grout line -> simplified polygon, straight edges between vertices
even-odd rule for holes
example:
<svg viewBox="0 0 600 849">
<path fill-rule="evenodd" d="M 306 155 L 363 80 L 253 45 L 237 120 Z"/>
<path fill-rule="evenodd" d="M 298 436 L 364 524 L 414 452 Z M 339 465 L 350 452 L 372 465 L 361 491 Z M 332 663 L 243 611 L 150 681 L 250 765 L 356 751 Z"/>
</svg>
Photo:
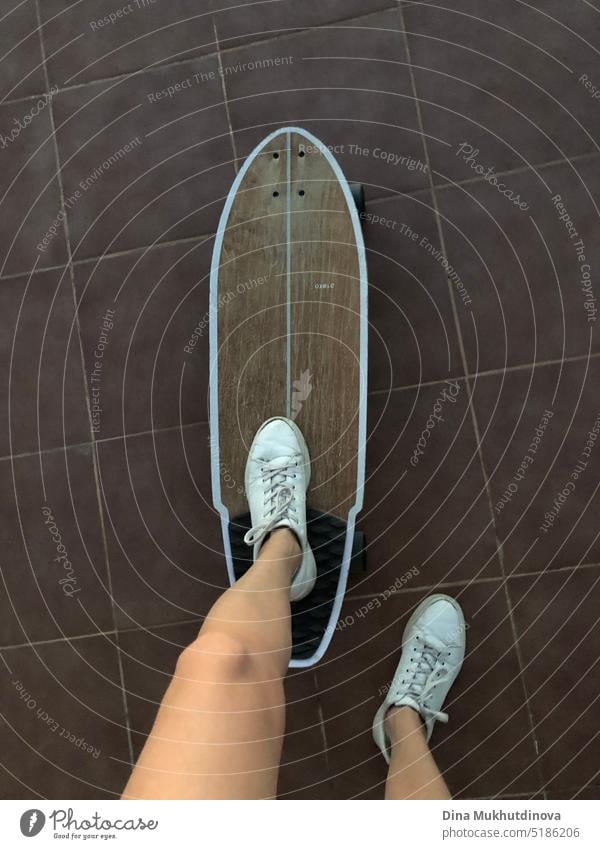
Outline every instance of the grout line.
<svg viewBox="0 0 600 849">
<path fill-rule="evenodd" d="M 407 60 L 407 66 L 411 85 L 411 89 L 415 104 L 417 124 L 422 140 L 424 160 L 427 166 L 427 171 L 429 187 L 436 224 L 436 228 L 442 254 L 446 256 L 446 248 L 437 199 L 431 171 L 431 164 L 427 142 L 423 124 L 422 115 L 413 72 L 410 48 L 405 26 L 401 1 L 397 6 Z M 458 316 L 457 308 L 452 285 L 448 275 L 446 275 L 448 289 L 457 335 L 464 377 L 468 375 L 468 361 L 466 356 L 461 326 Z M 469 392 L 469 404 L 471 411 L 473 410 L 471 396 Z"/>
<path fill-rule="evenodd" d="M 393 9 L 395 0 L 391 0 L 390 5 L 366 14 L 343 18 L 313 27 L 281 28 L 274 30 L 273 34 L 247 42 L 241 42 L 234 46 L 221 48 L 217 46 L 216 51 L 199 52 L 192 55 L 160 63 L 147 65 L 124 72 L 66 85 L 56 85 L 57 94 L 79 89 L 91 85 L 100 85 L 126 79 L 156 70 L 169 69 L 182 65 L 216 57 L 220 54 L 226 55 L 239 49 L 254 48 L 290 36 L 305 34 L 312 31 L 327 28 L 332 28 L 353 21 L 359 21 Z M 21 102 L 45 96 L 48 92 L 41 93 L 0 101 L 0 106 Z M 216 10 L 212 13 L 213 23 L 215 17 L 221 10 Z M 226 40 L 229 41 L 239 39 L 238 35 Z M 188 53 L 195 48 L 191 48 L 182 52 Z M 213 42 L 206 42 L 207 46 Z"/>
<path fill-rule="evenodd" d="M 149 624 L 138 624 L 125 627 L 116 627 L 112 629 L 39 640 L 32 640 L 22 643 L 17 643 L 0 646 L 0 658 L 3 651 L 11 651 L 30 647 L 72 642 L 100 637 L 114 637 L 122 635 L 160 631 L 192 624 L 201 625 L 205 617 L 198 616 L 192 618 Z M 398 596 L 426 592 L 433 589 L 460 588 L 468 586 L 506 582 L 501 576 L 469 579 L 451 582 L 439 582 L 434 584 L 415 587 L 406 587 L 392 594 L 391 598 Z M 548 570 L 539 570 L 530 572 L 510 573 L 507 580 L 527 580 L 537 577 L 584 570 L 600 569 L 600 562 L 585 563 L 559 567 Z M 346 600 L 351 601 L 366 601 L 380 597 L 383 593 L 359 594 L 353 595 L 350 588 L 346 594 Z M 319 693 L 318 686 L 315 691 L 318 697 Z"/>
<path fill-rule="evenodd" d="M 71 285 L 75 313 L 74 324 L 79 346 L 83 386 L 92 444 L 94 440 L 88 387 L 87 383 L 85 361 L 77 301 L 68 216 L 66 208 L 60 156 L 58 148 L 54 110 L 53 98 L 49 98 L 48 105 L 49 118 L 55 159 L 57 179 L 67 252 L 67 264 Z M 107 572 L 107 586 L 111 604 L 111 614 L 116 631 L 116 620 L 107 541 L 99 487 L 97 461 L 94 450 L 92 452 L 92 464 L 94 475 L 101 533 L 103 542 L 105 564 Z M 125 727 L 130 757 L 133 763 L 133 744 L 125 691 L 124 673 L 118 639 L 118 634 L 114 634 L 117 653 L 117 660 L 123 705 Z M 42 34 L 42 23 L 39 5 L 40 0 L 35 0 L 35 6 L 44 76 L 47 92 L 51 91 L 47 67 L 45 46 Z"/>
<path fill-rule="evenodd" d="M 522 799 L 527 800 L 534 800 L 540 796 L 541 791 L 536 791 L 508 794 L 503 794 L 487 796 L 471 797 L 472 796 L 461 797 L 461 800 L 488 800 L 492 801 L 497 800 L 518 800 Z"/>
<path fill-rule="evenodd" d="M 71 260 L 73 267 L 77 267 L 134 254 L 142 252 L 148 252 L 152 250 L 177 246 L 182 246 L 196 241 L 200 244 L 204 244 L 214 238 L 215 233 L 207 233 L 167 240 L 120 250 L 99 255 Z M 38 267 L 29 271 L 22 271 L 0 276 L 0 281 L 28 277 L 34 274 L 41 274 L 48 271 L 65 270 L 65 264 L 56 266 Z"/>
<path fill-rule="evenodd" d="M 73 260 L 73 265 L 76 266 L 100 262 L 106 259 L 118 258 L 132 254 L 143 252 L 148 252 L 157 248 L 164 248 L 183 245 L 197 241 L 203 244 L 214 237 L 215 233 L 201 233 L 201 234 L 162 241 L 156 241 L 151 244 L 137 246 L 112 252 L 107 252 L 97 256 L 85 257 Z"/>
<path fill-rule="evenodd" d="M 48 97 L 48 93 L 44 91 L 35 94 L 14 98 L 4 99 L 0 99 L 0 107 L 5 105 L 9 106 L 13 105 L 17 105 L 21 103 L 26 103 L 33 100 L 37 100 Z"/>
<path fill-rule="evenodd" d="M 314 692 L 317 702 L 317 713 L 319 720 L 319 726 L 320 734 L 327 771 L 329 778 L 330 766 L 329 747 L 326 733 L 324 713 L 319 691 L 317 677 L 313 672 Z"/>
<path fill-rule="evenodd" d="M 200 615 L 161 623 L 142 625 L 142 623 L 117 629 L 119 633 L 134 633 L 142 631 L 146 632 L 151 631 L 167 629 L 173 627 L 178 627 L 191 624 L 200 625 L 206 620 L 206 615 Z"/>
<path fill-rule="evenodd" d="M 503 581 L 502 576 L 491 576 L 485 578 L 465 579 L 453 581 L 439 582 L 432 584 L 425 584 L 417 586 L 405 587 L 403 589 L 395 591 L 388 595 L 386 600 L 399 596 L 413 594 L 418 594 L 433 590 L 437 592 L 442 589 L 458 589 L 464 587 L 470 587 L 474 585 L 499 583 Z M 352 601 L 365 601 L 380 598 L 384 594 L 384 590 L 378 593 L 365 593 L 353 594 L 351 588 L 346 590 L 345 600 Z"/>
<path fill-rule="evenodd" d="M 216 51 L 210 51 L 206 53 L 199 52 L 191 56 L 188 56 L 161 63 L 146 65 L 135 69 L 103 77 L 99 77 L 82 82 L 62 85 L 56 84 L 57 89 L 56 94 L 77 90 L 87 86 L 100 85 L 127 80 L 156 70 L 160 70 L 164 69 L 168 70 L 187 63 L 192 64 L 192 63 L 216 57 Z M 189 53 L 189 50 L 179 52 Z M 4 101 L 8 103 L 13 101 Z"/>
<path fill-rule="evenodd" d="M 94 256 L 72 259 L 73 266 L 77 266 L 159 248 L 181 245 L 199 240 L 207 241 L 214 237 L 214 232 L 210 232 L 162 241 L 156 241 L 151 244 L 137 246 Z M 575 163 L 600 157 L 600 152 L 591 152 L 559 160 L 555 160 L 523 167 L 497 172 L 496 177 L 503 177 L 515 174 L 531 172 L 535 169 L 541 170 L 567 163 Z M 423 194 L 431 194 L 430 184 L 422 187 L 405 191 L 397 190 L 388 190 L 387 194 L 373 196 L 368 199 L 369 207 L 382 204 L 398 197 L 413 197 Z M 64 269 L 65 265 L 52 265 L 0 275 L 0 280 L 14 279 Z M 475 177 L 457 181 L 441 183 L 434 186 L 436 191 L 486 182 L 484 177 Z M 228 124 L 232 139 L 232 144 L 234 157 L 232 161 L 236 174 L 238 169 L 237 152 L 229 112 L 228 99 L 226 105 Z"/>
<path fill-rule="evenodd" d="M 36 275 L 42 274 L 46 272 L 56 271 L 60 271 L 64 272 L 66 267 L 65 264 L 59 265 L 54 265 L 43 267 L 39 267 L 36 263 L 36 266 L 28 271 L 21 271 L 4 274 L 0 276 L 0 281 L 10 280 L 24 278 L 32 278 Z"/>
<path fill-rule="evenodd" d="M 518 572 L 512 571 L 507 577 L 507 581 L 510 581 L 514 579 L 525 579 L 534 576 L 552 575 L 556 573 L 562 573 L 580 569 L 587 570 L 600 567 L 600 562 L 590 562 L 588 563 L 582 563 L 571 566 L 562 566 L 544 570 L 536 570 L 529 572 Z"/>
<path fill-rule="evenodd" d="M 533 173 L 566 164 L 574 164 L 600 157 L 600 151 L 594 151 L 569 157 L 521 166 L 497 172 L 495 176 L 503 178 L 509 176 L 528 173 Z M 430 193 L 430 185 L 419 188 L 403 190 L 395 190 L 387 189 L 385 194 L 376 195 L 368 199 L 369 206 L 381 204 L 396 197 L 413 197 L 426 192 Z M 445 180 L 434 184 L 436 191 L 451 189 L 457 187 L 469 186 L 486 182 L 485 177 L 478 176 L 457 180 Z M 430 172 L 444 176 L 438 172 Z"/>
<path fill-rule="evenodd" d="M 121 440 L 141 437 L 201 427 L 209 424 L 208 419 L 201 419 L 196 421 L 166 426 L 159 428 L 123 433 L 97 439 L 93 441 L 73 443 L 51 447 L 41 450 L 24 451 L 17 454 L 0 455 L 0 463 L 4 461 L 21 459 L 33 456 L 46 455 L 75 449 L 90 448 L 107 443 Z M 538 368 L 568 364 L 600 358 L 600 352 L 590 355 L 579 355 L 568 358 L 536 362 L 480 372 L 470 373 L 466 376 L 454 376 L 452 380 L 464 382 L 496 375 L 508 375 L 514 372 Z M 394 387 L 368 392 L 368 398 L 405 392 L 444 384 L 448 378 L 440 378 L 434 380 Z"/>
<path fill-rule="evenodd" d="M 18 460 L 41 455 L 45 456 L 77 449 L 90 448 L 92 443 L 88 442 L 84 442 L 82 443 L 74 443 L 69 445 L 57 446 L 39 450 L 26 451 L 11 455 L 5 455 L 0 457 L 0 462 L 4 462 L 12 460 Z"/>
<path fill-rule="evenodd" d="M 145 73 L 149 73 L 159 70 L 169 70 L 177 67 L 183 65 L 210 59 L 215 59 L 217 56 L 217 50 L 204 53 L 200 52 L 193 55 L 160 63 L 146 65 L 135 69 L 103 77 L 96 78 L 77 83 L 58 85 L 56 94 L 60 94 L 77 90 L 87 86 L 104 85 L 128 80 Z M 9 100 L 0 102 L 0 105 L 11 103 L 16 101 Z"/>
<path fill-rule="evenodd" d="M 81 634 L 70 636 L 61 637 L 37 640 L 32 640 L 22 643 L 9 644 L 1 647 L 0 652 L 9 651 L 38 646 L 51 645 L 59 643 L 69 643 L 80 640 L 91 639 L 97 637 L 109 637 L 113 636 L 118 632 L 115 630 L 99 631 L 87 634 Z"/>
<path fill-rule="evenodd" d="M 561 794 L 563 800 L 570 800 L 575 795 L 583 790 L 588 790 L 599 791 L 596 798 L 600 798 L 600 785 L 593 783 L 586 783 L 582 785 L 575 786 L 571 786 L 565 789 L 552 790 L 554 791 L 552 792 Z M 548 798 L 546 794 L 544 798 Z"/>
<path fill-rule="evenodd" d="M 514 647 L 520 675 L 522 689 L 525 700 L 529 722 L 531 727 L 532 740 L 537 758 L 536 765 L 536 770 L 542 789 L 544 788 L 544 777 L 542 773 L 540 757 L 541 751 L 536 730 L 537 726 L 530 700 L 527 685 L 523 671 L 525 667 L 523 660 L 515 618 L 508 583 L 505 576 L 504 587 L 505 596 L 508 609 Z M 499 553 L 499 557 L 503 574 L 505 574 L 503 553 L 502 547 L 499 542 L 495 524 L 494 522 L 494 531 Z M 491 503 L 490 510 L 493 510 Z"/>
<path fill-rule="evenodd" d="M 99 85 L 99 86 L 128 80 L 146 73 L 150 73 L 157 70 L 169 70 L 178 66 L 188 63 L 190 64 L 207 59 L 214 59 L 217 55 L 216 51 L 205 53 L 198 53 L 194 55 L 157 64 L 150 64 L 133 70 L 93 79 L 79 83 L 56 85 L 57 89 L 56 94 L 68 93 L 89 86 Z M 6 101 L 7 104 L 13 101 Z"/>
<path fill-rule="evenodd" d="M 215 43 L 217 50 L 217 56 L 219 73 L 221 80 L 221 85 L 226 116 L 230 137 L 232 149 L 234 171 L 237 176 L 238 170 L 238 156 L 232 124 L 226 87 L 225 76 L 223 66 L 216 22 L 213 17 L 213 28 Z"/>
<path fill-rule="evenodd" d="M 112 436 L 87 442 L 82 442 L 48 448 L 41 451 L 35 450 L 23 452 L 11 455 L 0 456 L 0 462 L 11 460 L 23 459 L 29 457 L 41 455 L 46 455 L 78 449 L 92 449 L 96 446 L 106 443 L 120 441 L 127 439 L 171 432 L 180 432 L 185 429 L 191 429 L 209 425 L 207 420 L 203 420 L 184 424 L 178 424 L 144 431 L 140 431 L 124 434 L 119 434 Z"/>
<path fill-rule="evenodd" d="M 116 628 L 109 630 L 101 630 L 94 632 L 63 637 L 52 638 L 44 640 L 33 640 L 23 643 L 11 644 L 0 647 L 0 657 L 2 652 L 36 646 L 47 645 L 66 642 L 69 643 L 79 640 L 91 639 L 98 637 L 115 637 L 118 635 L 163 630 L 173 627 L 179 627 L 190 624 L 200 624 L 204 621 L 204 617 L 200 617 L 148 625 L 142 625 L 140 624 L 122 628 Z"/>
<path fill-rule="evenodd" d="M 527 713 L 531 737 L 536 755 L 536 773 L 542 788 L 543 778 L 539 759 L 540 749 L 533 712 L 525 679 L 523 672 L 524 668 L 515 619 L 508 587 L 504 558 L 504 551 L 499 539 L 494 514 L 490 483 L 483 455 L 480 431 L 473 401 L 473 394 L 470 380 L 467 376 L 469 372 L 461 325 L 459 318 L 454 290 L 450 278 L 446 276 L 464 374 L 470 414 L 475 436 L 478 456 L 490 515 L 493 526 L 498 560 L 503 580 L 503 589 L 518 667 L 520 683 Z M 436 187 L 433 180 L 427 140 L 424 130 L 420 105 L 412 65 L 410 46 L 405 25 L 402 4 L 398 1 L 398 12 L 401 23 L 413 96 L 415 100 L 418 126 L 422 137 L 424 153 L 436 222 L 436 226 L 442 255 L 447 257 L 445 239 L 437 200 Z"/>
<path fill-rule="evenodd" d="M 547 576 L 574 571 L 598 569 L 600 565 L 598 562 L 578 564 L 556 567 L 551 569 L 522 572 L 512 572 L 506 576 L 492 576 L 483 578 L 465 579 L 455 581 L 439 582 L 434 584 L 406 587 L 393 593 L 390 597 L 434 590 L 452 588 L 470 587 L 476 585 L 495 583 L 507 583 L 514 579 L 529 579 L 534 577 Z M 379 598 L 384 594 L 383 590 L 379 593 L 352 594 L 352 588 L 347 590 L 345 598 L 354 601 L 359 601 Z"/>
<path fill-rule="evenodd" d="M 592 151 L 590 152 L 548 161 L 539 164 L 533 163 L 529 165 L 520 166 L 500 172 L 499 171 L 497 176 L 502 177 L 543 170 L 568 163 L 574 163 L 600 157 L 600 151 Z M 441 183 L 435 184 L 436 190 L 443 190 L 455 187 L 485 182 L 485 177 L 473 177 L 458 181 L 445 181 Z"/>
<path fill-rule="evenodd" d="M 239 49 L 259 46 L 291 36 L 296 36 L 329 28 L 334 29 L 354 21 L 360 21 L 377 16 L 384 12 L 392 12 L 396 7 L 396 0 L 390 0 L 389 4 L 377 9 L 361 14 L 357 14 L 306 27 L 280 27 L 274 30 L 255 34 L 265 36 L 249 41 L 240 41 L 244 36 L 232 36 L 224 40 L 227 42 L 238 41 L 236 45 L 222 47 L 221 51 L 226 55 Z M 213 15 L 217 15 L 221 10 L 216 10 Z"/>
<path fill-rule="evenodd" d="M 216 235 L 212 232 L 162 241 L 156 241 L 151 244 L 141 245 L 116 251 L 109 252 L 94 256 L 72 259 L 73 266 L 78 266 L 152 250 L 174 246 L 182 245 L 196 241 L 208 241 Z M 414 197 L 424 193 L 428 195 L 432 192 L 428 184 L 420 188 L 403 191 L 390 191 L 384 195 L 379 195 L 369 198 L 368 202 L 370 206 L 383 204 L 397 197 Z M 53 271 L 61 271 L 65 269 L 65 264 L 40 267 L 0 275 L 0 281 L 21 278 Z M 540 170 L 562 164 L 583 161 L 596 157 L 600 158 L 600 153 L 593 152 L 576 156 L 563 160 L 556 160 L 535 165 L 536 170 Z M 484 182 L 484 178 L 477 177 L 458 181 L 441 183 L 435 186 L 436 191 Z M 232 142 L 234 157 L 232 161 L 236 174 L 238 169 L 237 155 L 227 101 L 228 124 L 232 138 Z M 497 173 L 498 178 L 513 174 L 529 172 L 534 168 L 526 166 L 525 167 Z"/>
<path fill-rule="evenodd" d="M 168 239 L 163 242 L 154 242 L 150 245 L 138 245 L 118 251 L 112 251 L 96 256 L 84 257 L 72 260 L 74 266 L 124 256 L 142 251 L 146 251 L 178 245 L 182 245 L 199 240 L 207 241 L 214 238 L 215 233 L 199 233 L 193 236 L 183 236 L 177 239 Z M 535 169 L 539 171 L 568 163 L 575 163 L 600 157 L 600 152 L 594 151 L 590 153 L 583 153 L 563 159 L 555 159 L 549 162 L 544 162 L 520 168 L 514 168 L 507 171 L 498 171 L 496 177 L 504 177 L 514 174 L 520 174 L 530 172 Z M 405 191 L 389 191 L 384 195 L 378 195 L 369 198 L 369 206 L 381 204 L 399 197 L 415 197 L 422 194 L 431 194 L 431 187 L 427 185 L 417 189 L 412 189 Z M 11 280 L 21 277 L 27 277 L 31 274 L 42 274 L 47 271 L 62 271 L 65 265 L 49 265 L 0 275 L 0 280 Z M 467 186 L 485 182 L 485 177 L 472 177 L 464 180 L 456 180 L 446 183 L 439 183 L 435 185 L 436 191 L 453 188 L 457 186 Z M 229 100 L 226 104 L 227 117 L 233 150 L 233 166 L 237 174 L 238 167 L 237 152 L 229 112 Z"/>
<path fill-rule="evenodd" d="M 208 419 L 199 421 L 168 426 L 161 428 L 157 428 L 125 434 L 121 434 L 96 440 L 96 444 L 118 441 L 131 437 L 139 437 L 162 433 L 173 432 L 180 432 L 186 429 L 196 428 L 208 425 Z"/>
<path fill-rule="evenodd" d="M 564 358 L 538 361 L 500 368 L 474 372 L 469 372 L 465 375 L 454 375 L 447 378 L 439 378 L 414 384 L 410 384 L 382 389 L 373 390 L 368 393 L 369 396 L 386 395 L 390 393 L 418 389 L 424 387 L 440 385 L 450 379 L 462 381 L 473 380 L 498 375 L 507 375 L 514 372 L 524 371 L 533 368 L 540 368 L 568 364 L 583 361 L 590 361 L 600 357 L 600 351 L 593 354 L 582 354 Z"/>
<path fill-rule="evenodd" d="M 215 233 L 211 232 L 161 241 L 156 241 L 151 244 L 141 245 L 88 257 L 76 258 L 71 260 L 74 267 L 103 261 L 152 250 L 187 244 L 196 241 L 206 242 L 215 237 Z M 592 152 L 560 160 L 556 160 L 501 172 L 495 176 L 502 177 L 513 174 L 531 172 L 535 169 L 540 170 L 567 163 L 574 163 L 600 157 L 600 152 Z M 368 198 L 369 207 L 383 204 L 398 197 L 416 197 L 423 194 L 431 195 L 431 186 L 427 185 L 419 188 L 404 191 L 398 190 L 390 191 L 386 194 Z M 40 267 L 0 275 L 0 281 L 20 278 L 43 274 L 47 272 L 64 270 L 65 264 Z M 434 186 L 436 191 L 486 182 L 484 177 L 478 177 L 451 182 L 445 182 Z M 232 163 L 236 174 L 238 169 L 237 155 L 227 100 L 226 109 L 234 156 Z M 471 374 L 482 374 L 493 373 L 493 370 L 488 372 L 480 372 Z M 523 368 L 530 364 L 523 364 Z"/>
</svg>

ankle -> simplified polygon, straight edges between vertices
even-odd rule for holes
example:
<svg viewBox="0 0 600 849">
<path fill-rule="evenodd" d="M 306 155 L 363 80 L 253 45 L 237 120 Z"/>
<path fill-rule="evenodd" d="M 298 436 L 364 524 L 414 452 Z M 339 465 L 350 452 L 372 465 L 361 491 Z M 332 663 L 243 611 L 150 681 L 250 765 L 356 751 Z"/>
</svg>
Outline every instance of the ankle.
<svg viewBox="0 0 600 849">
<path fill-rule="evenodd" d="M 270 536 L 275 536 L 280 539 L 285 540 L 287 545 L 297 553 L 301 553 L 302 549 L 301 543 L 299 537 L 293 529 L 286 526 L 276 528 L 271 532 Z"/>
<path fill-rule="evenodd" d="M 391 707 L 386 715 L 384 722 L 386 735 L 392 746 L 400 742 L 416 732 L 422 733 L 425 737 L 425 728 L 423 720 L 420 714 L 410 706 L 405 705 Z"/>
<path fill-rule="evenodd" d="M 295 570 L 300 565 L 302 550 L 299 540 L 295 533 L 287 527 L 283 527 L 272 530 L 261 547 L 259 557 L 260 559 L 279 560 L 284 560 Z"/>
</svg>

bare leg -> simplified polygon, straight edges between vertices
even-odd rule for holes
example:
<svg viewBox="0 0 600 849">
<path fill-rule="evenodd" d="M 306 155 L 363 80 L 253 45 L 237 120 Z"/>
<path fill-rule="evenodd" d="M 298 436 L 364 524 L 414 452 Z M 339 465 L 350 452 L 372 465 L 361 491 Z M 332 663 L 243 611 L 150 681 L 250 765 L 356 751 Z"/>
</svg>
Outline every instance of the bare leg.
<svg viewBox="0 0 600 849">
<path fill-rule="evenodd" d="M 286 527 L 274 531 L 262 547 L 259 558 L 242 579 L 224 593 L 211 610 L 195 642 L 185 649 L 179 658 L 173 679 L 164 697 L 151 733 L 124 792 L 123 798 L 160 799 L 231 799 L 270 798 L 275 796 L 285 722 L 283 681 L 291 654 L 290 583 L 301 559 L 297 538 Z"/>
<path fill-rule="evenodd" d="M 448 788 L 439 771 L 427 744 L 421 719 L 418 713 L 410 707 L 404 706 L 390 709 L 385 720 L 386 730 L 391 746 L 391 758 L 386 785 L 386 799 L 427 799 L 446 800 L 451 798 Z"/>
</svg>

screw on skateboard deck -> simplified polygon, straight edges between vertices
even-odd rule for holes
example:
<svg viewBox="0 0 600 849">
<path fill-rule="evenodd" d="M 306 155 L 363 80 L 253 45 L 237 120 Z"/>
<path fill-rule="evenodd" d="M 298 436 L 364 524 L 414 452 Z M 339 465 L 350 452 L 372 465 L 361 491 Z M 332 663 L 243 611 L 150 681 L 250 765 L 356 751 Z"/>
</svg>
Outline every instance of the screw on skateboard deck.
<svg viewBox="0 0 600 849">
<path fill-rule="evenodd" d="M 349 185 L 333 156 L 319 140 L 301 128 L 287 127 L 270 134 L 246 159 L 228 195 L 217 232 L 211 268 L 210 299 L 210 415 L 213 501 L 221 519 L 229 581 L 233 582 L 251 566 L 251 550 L 242 541 L 250 522 L 243 486 L 246 457 L 255 432 L 264 420 L 278 414 L 292 418 L 303 432 L 311 455 L 311 482 L 308 494 L 308 534 L 318 566 L 317 583 L 311 595 L 292 606 L 293 646 L 291 666 L 310 666 L 322 657 L 334 632 L 351 564 L 364 564 L 364 538 L 354 531 L 355 519 L 362 506 L 366 433 L 367 352 L 367 285 L 366 262 L 359 215 L 364 209 L 364 194 L 361 185 Z"/>
</svg>

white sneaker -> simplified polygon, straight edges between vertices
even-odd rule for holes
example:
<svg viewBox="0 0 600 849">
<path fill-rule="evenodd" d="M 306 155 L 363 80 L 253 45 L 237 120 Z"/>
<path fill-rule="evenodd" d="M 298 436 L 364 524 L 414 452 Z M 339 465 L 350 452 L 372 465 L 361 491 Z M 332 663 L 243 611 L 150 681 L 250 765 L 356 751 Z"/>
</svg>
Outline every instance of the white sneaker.
<svg viewBox="0 0 600 849">
<path fill-rule="evenodd" d="M 288 527 L 296 534 L 303 552 L 303 559 L 291 583 L 290 596 L 292 601 L 300 600 L 311 592 L 316 581 L 316 565 L 313 553 L 308 543 L 306 528 L 306 493 L 310 479 L 310 459 L 307 447 L 301 432 L 292 420 L 281 417 L 275 417 L 266 421 L 258 430 L 251 445 L 245 471 L 245 486 L 253 526 L 244 537 L 246 544 L 254 546 L 254 560 L 256 560 L 265 537 L 276 528 Z"/>
<path fill-rule="evenodd" d="M 389 764 L 389 741 L 385 733 L 384 722 L 388 710 L 394 706 L 409 706 L 419 713 L 424 721 L 427 741 L 430 739 L 435 721 L 448 722 L 448 716 L 441 708 L 452 684 L 460 671 L 464 657 L 466 644 L 465 633 L 466 626 L 461 608 L 453 598 L 442 594 L 434 594 L 423 600 L 413 613 L 404 630 L 402 641 L 402 653 L 399 664 L 385 699 L 375 716 L 373 726 L 373 738 Z"/>
</svg>

